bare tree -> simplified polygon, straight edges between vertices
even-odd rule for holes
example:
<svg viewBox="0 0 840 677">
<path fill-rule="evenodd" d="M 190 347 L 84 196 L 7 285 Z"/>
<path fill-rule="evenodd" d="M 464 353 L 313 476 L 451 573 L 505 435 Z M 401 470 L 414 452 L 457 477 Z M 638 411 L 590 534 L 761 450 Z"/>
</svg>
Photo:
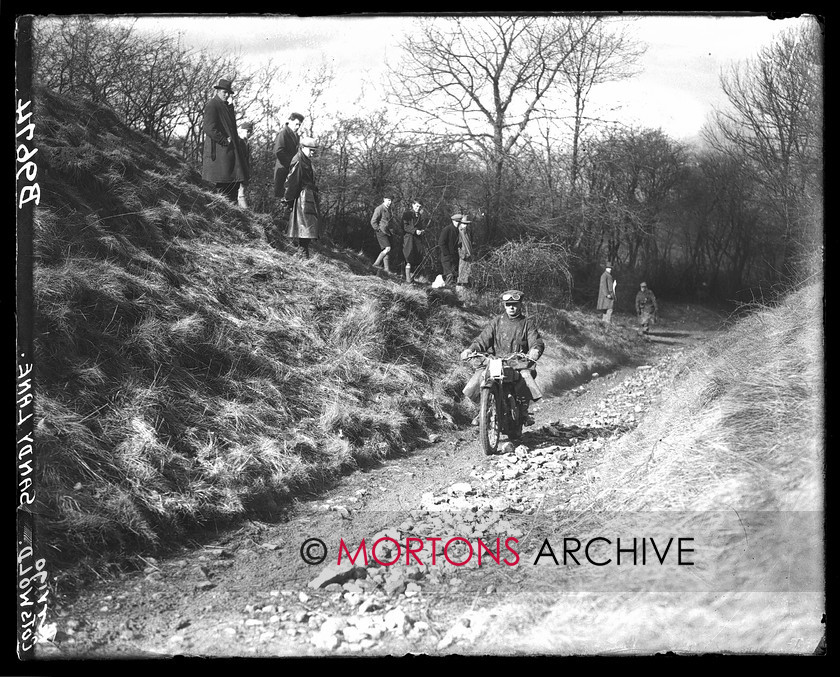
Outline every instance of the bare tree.
<svg viewBox="0 0 840 677">
<path fill-rule="evenodd" d="M 579 171 L 579 150 L 581 137 L 588 127 L 586 112 L 593 86 L 601 83 L 628 78 L 636 73 L 636 64 L 647 49 L 630 37 L 626 25 L 615 29 L 615 24 L 596 17 L 580 16 L 570 19 L 570 30 L 573 42 L 577 45 L 566 60 L 561 71 L 561 83 L 570 93 L 573 102 L 572 137 L 569 180 L 572 187 L 576 187 Z"/>
<path fill-rule="evenodd" d="M 129 54 L 137 41 L 132 24 L 84 16 L 66 17 L 37 17 L 34 23 L 34 69 L 38 84 L 62 93 L 74 91 L 98 103 L 111 103 L 129 65 Z"/>
<path fill-rule="evenodd" d="M 586 34 L 572 34 L 569 19 L 561 17 L 509 16 L 488 16 L 472 18 L 439 18 L 420 20 L 417 32 L 410 33 L 403 43 L 404 58 L 391 74 L 391 100 L 419 114 L 454 133 L 456 138 L 468 145 L 485 161 L 493 176 L 493 194 L 489 223 L 491 235 L 500 217 L 504 169 L 512 150 L 531 121 L 539 115 L 538 105 L 555 84 L 570 54 Z"/>
</svg>

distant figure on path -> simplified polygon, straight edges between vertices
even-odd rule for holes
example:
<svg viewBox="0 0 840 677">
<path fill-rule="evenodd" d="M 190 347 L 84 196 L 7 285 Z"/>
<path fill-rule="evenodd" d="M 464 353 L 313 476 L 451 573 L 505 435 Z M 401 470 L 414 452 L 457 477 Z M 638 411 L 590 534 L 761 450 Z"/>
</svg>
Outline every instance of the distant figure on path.
<svg viewBox="0 0 840 677">
<path fill-rule="evenodd" d="M 275 137 L 273 150 L 275 158 L 274 181 L 274 196 L 283 200 L 285 189 L 285 182 L 293 159 L 299 148 L 299 139 L 298 132 L 304 119 L 303 115 L 293 112 Z"/>
<path fill-rule="evenodd" d="M 440 261 L 443 272 L 443 277 L 446 285 L 450 286 L 455 283 L 457 274 L 459 233 L 459 225 L 464 217 L 459 212 L 450 216 L 451 222 L 443 228 L 438 238 L 438 244 L 440 248 Z"/>
<path fill-rule="evenodd" d="M 417 273 L 423 258 L 423 242 L 421 238 L 424 230 L 420 228 L 423 211 L 419 200 L 413 199 L 411 203 L 411 207 L 404 212 L 402 219 L 403 237 L 403 254 L 406 261 L 406 281 L 411 282 Z"/>
<path fill-rule="evenodd" d="M 223 78 L 214 87 L 216 94 L 205 105 L 203 121 L 203 129 L 205 134 L 202 164 L 202 178 L 214 184 L 215 190 L 234 204 L 237 204 L 239 183 L 249 180 L 249 169 L 243 146 L 238 136 L 234 106 L 227 101 L 233 93 L 231 80 Z"/>
<path fill-rule="evenodd" d="M 599 293 L 597 304 L 597 309 L 604 311 L 603 321 L 610 324 L 614 306 L 616 282 L 612 275 L 612 263 L 608 261 L 605 265 L 605 269 L 600 278 Z"/>
<path fill-rule="evenodd" d="M 468 215 L 464 215 L 459 226 L 459 236 L 458 249 L 459 263 L 456 290 L 460 295 L 465 287 L 469 286 L 470 270 L 473 258 L 473 249 L 472 234 L 470 226 L 471 222 L 468 217 Z"/>
<path fill-rule="evenodd" d="M 658 318 L 658 307 L 655 295 L 648 287 L 647 282 L 640 282 L 640 291 L 636 294 L 635 305 L 640 327 L 640 331 L 644 334 L 648 334 L 651 321 L 655 323 Z"/>
<path fill-rule="evenodd" d="M 305 257 L 309 258 L 309 242 L 320 238 L 320 216 L 317 187 L 315 183 L 314 172 L 311 159 L 319 147 L 318 140 L 305 136 L 300 142 L 300 146 L 292 161 L 285 183 L 284 194 L 281 203 L 284 214 L 290 214 L 286 233 L 287 237 L 296 239 Z"/>
<path fill-rule="evenodd" d="M 392 198 L 388 195 L 385 195 L 381 204 L 376 207 L 371 218 L 370 223 L 374 231 L 380 250 L 379 254 L 373 265 L 378 266 L 382 264 L 386 272 L 391 272 L 390 263 L 391 242 L 393 223 L 391 211 Z"/>
<path fill-rule="evenodd" d="M 254 128 L 254 123 L 249 121 L 242 124 L 238 127 L 242 130 L 241 142 L 243 147 L 243 153 L 250 170 L 251 154 L 250 137 L 252 136 Z M 241 182 L 238 191 L 238 205 L 244 209 L 248 209 L 247 198 L 248 180 Z"/>
</svg>

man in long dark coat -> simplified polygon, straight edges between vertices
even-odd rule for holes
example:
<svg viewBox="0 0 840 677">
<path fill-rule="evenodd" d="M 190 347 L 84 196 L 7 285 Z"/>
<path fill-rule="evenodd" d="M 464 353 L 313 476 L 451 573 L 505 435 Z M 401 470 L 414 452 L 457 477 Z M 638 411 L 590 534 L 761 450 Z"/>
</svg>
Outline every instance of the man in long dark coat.
<svg viewBox="0 0 840 677">
<path fill-rule="evenodd" d="M 217 94 L 204 105 L 203 129 L 205 134 L 202 167 L 202 178 L 214 184 L 216 190 L 233 203 L 237 203 L 239 183 L 249 180 L 249 169 L 244 150 L 237 133 L 236 117 L 233 104 L 227 101 L 233 93 L 231 80 L 222 78 L 214 88 Z"/>
<path fill-rule="evenodd" d="M 451 223 L 444 227 L 438 238 L 438 244 L 440 248 L 440 261 L 443 272 L 443 277 L 446 285 L 450 286 L 454 284 L 457 276 L 458 268 L 459 225 L 463 217 L 461 213 L 451 215 Z"/>
<path fill-rule="evenodd" d="M 318 239 L 320 235 L 320 215 L 317 188 L 311 158 L 319 146 L 318 141 L 308 136 L 301 140 L 299 149 L 293 159 L 285 182 L 284 193 L 281 203 L 284 208 L 284 213 L 289 213 L 288 227 L 286 233 L 287 237 L 296 239 L 305 256 L 309 258 L 309 241 Z"/>
<path fill-rule="evenodd" d="M 610 323 L 614 305 L 616 283 L 612 275 L 612 262 L 606 262 L 605 269 L 601 276 L 599 286 L 599 294 L 596 309 L 604 311 L 603 322 Z"/>
<path fill-rule="evenodd" d="M 403 254 L 406 261 L 406 280 L 410 282 L 417 273 L 423 258 L 423 242 L 421 237 L 425 229 L 420 229 L 422 212 L 422 206 L 419 200 L 414 199 L 411 203 L 411 208 L 405 211 L 402 218 L 404 240 L 403 241 Z"/>
<path fill-rule="evenodd" d="M 298 132 L 305 117 L 299 113 L 291 113 L 288 120 L 275 137 L 274 144 L 275 167 L 274 174 L 274 196 L 283 199 L 285 190 L 285 182 L 293 159 L 299 148 L 299 139 Z"/>
</svg>

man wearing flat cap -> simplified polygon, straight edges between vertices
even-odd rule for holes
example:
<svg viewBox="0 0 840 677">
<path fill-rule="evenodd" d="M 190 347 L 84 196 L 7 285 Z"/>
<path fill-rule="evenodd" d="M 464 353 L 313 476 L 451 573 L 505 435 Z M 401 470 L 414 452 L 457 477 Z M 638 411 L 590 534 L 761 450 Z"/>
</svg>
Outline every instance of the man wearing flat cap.
<svg viewBox="0 0 840 677">
<path fill-rule="evenodd" d="M 648 287 L 647 282 L 640 282 L 640 290 L 636 296 L 635 303 L 637 315 L 639 321 L 641 334 L 649 334 L 649 327 L 651 322 L 655 323 L 658 316 L 658 306 L 655 295 Z"/>
<path fill-rule="evenodd" d="M 249 168 L 243 145 L 237 133 L 237 123 L 233 104 L 228 101 L 233 92 L 231 79 L 222 78 L 214 87 L 215 95 L 205 104 L 203 123 L 203 129 L 205 134 L 202 165 L 202 178 L 214 184 L 215 189 L 233 204 L 237 203 L 239 183 L 249 180 Z"/>
<path fill-rule="evenodd" d="M 605 269 L 600 278 L 598 301 L 596 306 L 598 310 L 604 311 L 603 320 L 606 323 L 610 323 L 614 305 L 616 282 L 612 275 L 612 263 L 608 260 L 605 265 Z"/>
<path fill-rule="evenodd" d="M 440 248 L 440 261 L 443 272 L 443 277 L 447 286 L 453 286 L 457 277 L 458 264 L 459 225 L 464 217 L 459 212 L 450 216 L 451 222 L 443 228 L 438 238 L 438 245 Z"/>
</svg>

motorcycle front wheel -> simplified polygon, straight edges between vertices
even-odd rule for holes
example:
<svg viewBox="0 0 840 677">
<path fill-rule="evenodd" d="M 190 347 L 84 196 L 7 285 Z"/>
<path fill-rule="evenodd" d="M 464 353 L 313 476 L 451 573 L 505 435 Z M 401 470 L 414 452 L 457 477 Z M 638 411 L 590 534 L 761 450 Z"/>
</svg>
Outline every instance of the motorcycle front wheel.
<svg viewBox="0 0 840 677">
<path fill-rule="evenodd" d="M 508 394 L 508 438 L 511 440 L 515 440 L 520 438 L 522 434 L 523 424 L 523 420 L 521 416 L 518 403 L 513 394 Z"/>
<path fill-rule="evenodd" d="M 480 402 L 479 425 L 479 434 L 483 451 L 485 455 L 491 455 L 495 453 L 498 445 L 500 436 L 499 427 L 497 396 L 495 388 L 485 388 L 481 390 Z"/>
</svg>

